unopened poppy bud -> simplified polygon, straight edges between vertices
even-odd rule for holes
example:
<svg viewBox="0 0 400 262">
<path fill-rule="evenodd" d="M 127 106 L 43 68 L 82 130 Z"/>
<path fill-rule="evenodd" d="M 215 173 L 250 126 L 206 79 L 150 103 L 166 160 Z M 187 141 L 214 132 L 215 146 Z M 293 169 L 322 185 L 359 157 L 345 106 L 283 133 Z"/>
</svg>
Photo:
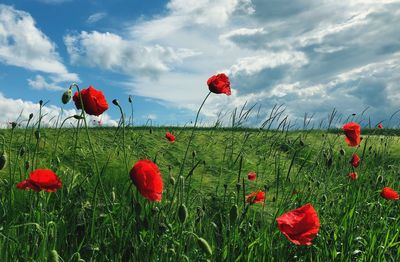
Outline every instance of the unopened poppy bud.
<svg viewBox="0 0 400 262">
<path fill-rule="evenodd" d="M 25 154 L 25 150 L 24 146 L 21 146 L 19 152 L 20 157 L 21 157 Z"/>
<path fill-rule="evenodd" d="M 149 132 L 151 135 L 153 131 L 150 127 Z"/>
<path fill-rule="evenodd" d="M 132 97 L 133 96 L 129 95 L 128 100 L 129 103 L 132 103 Z"/>
<path fill-rule="evenodd" d="M 192 157 L 195 158 L 197 154 L 195 150 L 193 150 L 192 153 Z"/>
<path fill-rule="evenodd" d="M 39 103 L 40 106 L 44 105 L 43 104 L 43 100 L 40 100 Z"/>
<path fill-rule="evenodd" d="M 112 102 L 114 105 L 119 106 L 119 101 L 117 99 L 113 99 Z"/>
<path fill-rule="evenodd" d="M 183 224 L 186 220 L 188 216 L 188 211 L 186 206 L 184 205 L 186 204 L 181 204 L 178 209 L 178 217 L 181 223 Z"/>
<path fill-rule="evenodd" d="M 85 118 L 81 115 L 74 115 L 73 117 L 78 120 L 81 120 Z"/>
<path fill-rule="evenodd" d="M 66 104 L 71 100 L 72 96 L 72 91 L 73 90 L 69 89 L 68 90 L 64 92 L 61 99 L 63 104 Z"/>
<path fill-rule="evenodd" d="M 29 120 L 31 120 L 33 118 L 33 114 L 32 112 L 29 116 Z"/>
<path fill-rule="evenodd" d="M 230 211 L 230 220 L 231 224 L 235 223 L 237 218 L 239 214 L 238 210 L 238 206 L 237 205 L 233 205 Z"/>
<path fill-rule="evenodd" d="M 236 186 L 237 191 L 239 191 L 241 187 L 241 184 L 239 183 L 237 183 Z"/>
<path fill-rule="evenodd" d="M 228 185 L 226 184 L 223 185 L 223 186 L 225 190 L 227 189 Z"/>
<path fill-rule="evenodd" d="M 200 237 L 198 237 L 197 240 L 199 246 L 203 251 L 205 253 L 210 256 L 212 255 L 212 250 L 210 246 L 206 240 Z"/>
<path fill-rule="evenodd" d="M 39 140 L 41 136 L 40 135 L 40 131 L 38 130 L 35 131 L 35 136 L 37 140 Z"/>
<path fill-rule="evenodd" d="M 53 262 L 58 262 L 59 260 L 59 256 L 57 251 L 55 250 L 51 250 L 50 252 L 48 261 Z"/>
<path fill-rule="evenodd" d="M 172 184 L 170 185 L 175 185 L 176 181 L 174 177 L 171 176 L 169 180 L 169 182 Z"/>
<path fill-rule="evenodd" d="M 29 161 L 26 161 L 25 164 L 25 170 L 28 170 L 30 166 L 30 165 Z"/>
<path fill-rule="evenodd" d="M 327 196 L 324 194 L 322 197 L 322 201 L 325 202 L 327 201 Z"/>
<path fill-rule="evenodd" d="M 0 170 L 1 170 L 6 166 L 7 160 L 7 156 L 5 152 L 4 151 L 0 157 Z"/>
<path fill-rule="evenodd" d="M 14 128 L 18 125 L 17 124 L 16 122 L 11 122 L 11 125 L 12 129 L 16 129 Z"/>
<path fill-rule="evenodd" d="M 343 155 L 345 155 L 345 151 L 342 147 L 340 150 L 340 154 Z"/>
</svg>

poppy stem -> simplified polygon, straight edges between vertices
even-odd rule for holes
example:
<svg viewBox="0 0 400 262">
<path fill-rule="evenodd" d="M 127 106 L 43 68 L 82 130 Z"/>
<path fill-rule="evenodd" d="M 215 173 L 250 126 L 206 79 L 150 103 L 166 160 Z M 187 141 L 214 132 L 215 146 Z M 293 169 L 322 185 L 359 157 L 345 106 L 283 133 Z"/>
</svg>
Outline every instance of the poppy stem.
<svg viewBox="0 0 400 262">
<path fill-rule="evenodd" d="M 180 169 L 179 175 L 182 175 L 184 168 L 187 156 L 188 151 L 192 140 L 193 140 L 195 128 L 196 128 L 197 123 L 199 115 L 200 112 L 206 101 L 210 95 L 211 93 L 211 91 L 210 91 L 205 98 L 202 103 L 199 109 L 198 110 L 195 121 L 187 146 L 185 153 Z"/>
</svg>

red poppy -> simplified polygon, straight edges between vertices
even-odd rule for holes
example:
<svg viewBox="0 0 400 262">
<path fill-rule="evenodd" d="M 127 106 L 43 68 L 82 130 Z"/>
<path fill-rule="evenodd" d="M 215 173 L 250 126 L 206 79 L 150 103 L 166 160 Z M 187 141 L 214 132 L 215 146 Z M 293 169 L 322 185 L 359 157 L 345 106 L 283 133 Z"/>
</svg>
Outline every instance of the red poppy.
<svg viewBox="0 0 400 262">
<path fill-rule="evenodd" d="M 172 134 L 168 132 L 167 132 L 165 136 L 168 141 L 173 142 L 175 141 L 175 136 Z"/>
<path fill-rule="evenodd" d="M 360 126 L 359 124 L 354 122 L 349 122 L 351 123 L 344 124 L 342 128 L 345 133 L 346 137 L 345 140 L 348 145 L 352 147 L 354 147 L 360 144 L 361 139 L 360 138 Z"/>
<path fill-rule="evenodd" d="M 356 168 L 357 167 L 358 167 L 360 163 L 360 159 L 358 155 L 355 153 L 354 153 L 350 162 L 352 166 Z"/>
<path fill-rule="evenodd" d="M 133 167 L 130 172 L 130 176 L 134 184 L 142 195 L 146 198 L 151 201 L 161 201 L 163 188 L 163 182 L 160 171 L 156 164 L 149 160 L 139 160 Z"/>
<path fill-rule="evenodd" d="M 97 90 L 91 86 L 89 86 L 89 87 L 80 91 L 80 92 L 84 106 L 85 112 L 90 115 L 93 115 L 98 116 L 108 109 L 108 105 L 102 91 L 98 90 Z M 78 109 L 82 109 L 80 98 L 78 92 L 75 92 L 73 99 L 77 108 Z"/>
<path fill-rule="evenodd" d="M 264 203 L 265 195 L 266 194 L 262 191 L 256 191 L 250 194 L 251 195 L 246 196 L 246 202 L 253 204 L 258 203 Z"/>
<path fill-rule="evenodd" d="M 223 74 L 218 74 L 210 77 L 207 82 L 207 84 L 209 88 L 210 91 L 217 94 L 221 94 L 222 93 L 228 95 L 228 96 L 231 95 L 230 83 L 229 79 L 226 75 L 222 73 Z"/>
<path fill-rule="evenodd" d="M 38 192 L 42 190 L 49 192 L 54 192 L 62 186 L 62 182 L 52 170 L 44 169 L 37 169 L 39 170 L 35 170 L 30 173 L 29 178 L 19 183 L 15 186 L 19 189 L 30 189 L 35 191 Z"/>
<path fill-rule="evenodd" d="M 381 192 L 381 196 L 386 199 L 389 200 L 399 200 L 399 193 L 394 190 L 393 189 L 388 187 L 384 187 Z"/>
<path fill-rule="evenodd" d="M 352 181 L 353 179 L 353 181 L 358 179 L 358 176 L 356 172 L 352 172 L 348 174 L 348 176 Z"/>
<path fill-rule="evenodd" d="M 297 245 L 312 245 L 311 241 L 314 239 L 318 232 L 320 227 L 320 222 L 317 213 L 311 204 L 309 203 L 301 207 L 283 214 L 278 218 L 276 220 L 278 224 L 278 229 L 293 243 Z"/>
<path fill-rule="evenodd" d="M 377 127 L 380 129 L 383 129 L 383 124 L 381 123 L 379 123 Z"/>
<path fill-rule="evenodd" d="M 256 180 L 256 173 L 254 172 L 249 172 L 248 175 L 247 174 L 249 180 L 252 181 Z"/>
</svg>

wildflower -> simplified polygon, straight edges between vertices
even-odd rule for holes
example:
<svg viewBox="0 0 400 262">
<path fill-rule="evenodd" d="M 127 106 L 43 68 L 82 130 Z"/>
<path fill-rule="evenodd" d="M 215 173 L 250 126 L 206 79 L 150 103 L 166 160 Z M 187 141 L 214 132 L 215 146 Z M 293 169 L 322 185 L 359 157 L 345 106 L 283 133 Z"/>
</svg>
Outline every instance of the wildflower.
<svg viewBox="0 0 400 262">
<path fill-rule="evenodd" d="M 360 144 L 361 139 L 360 138 L 360 126 L 359 124 L 354 122 L 349 122 L 351 123 L 344 124 L 342 128 L 345 133 L 346 137 L 345 140 L 348 145 L 352 147 L 354 147 Z"/>
<path fill-rule="evenodd" d="M 228 95 L 228 96 L 231 95 L 230 83 L 229 79 L 226 75 L 222 73 L 223 74 L 218 74 L 210 77 L 207 82 L 207 84 L 209 88 L 210 91 L 217 94 L 221 94 L 222 93 Z"/>
<path fill-rule="evenodd" d="M 62 182 L 61 181 L 58 177 L 52 170 L 46 169 L 39 169 L 32 171 L 29 176 L 29 178 L 19 183 L 15 186 L 19 189 L 30 189 L 35 191 L 38 192 L 43 190 L 49 192 L 55 192 L 62 186 Z"/>
<path fill-rule="evenodd" d="M 377 127 L 380 129 L 383 129 L 383 124 L 381 123 L 379 123 Z"/>
<path fill-rule="evenodd" d="M 358 167 L 360 163 L 360 159 L 358 155 L 355 153 L 354 153 L 350 162 L 352 166 L 356 168 L 357 167 Z"/>
<path fill-rule="evenodd" d="M 264 203 L 265 195 L 266 194 L 262 191 L 256 191 L 250 194 L 251 195 L 246 196 L 246 202 L 250 203 L 251 204 L 260 203 Z"/>
<path fill-rule="evenodd" d="M 393 188 L 388 187 L 384 187 L 381 192 L 380 194 L 381 196 L 382 197 L 388 200 L 399 200 L 399 193 L 392 189 Z"/>
<path fill-rule="evenodd" d="M 137 188 L 141 195 L 151 201 L 161 201 L 163 188 L 163 183 L 161 175 L 159 169 L 156 164 L 149 160 L 139 160 L 133 167 L 130 172 L 130 176 L 134 184 Z"/>
<path fill-rule="evenodd" d="M 174 142 L 175 140 L 175 136 L 169 132 L 167 132 L 165 136 L 168 141 L 170 142 Z"/>
<path fill-rule="evenodd" d="M 252 181 L 256 180 L 256 173 L 254 172 L 249 172 L 247 176 L 250 181 Z"/>
<path fill-rule="evenodd" d="M 353 181 L 358 179 L 358 176 L 356 172 L 352 172 L 348 174 L 348 176 L 352 181 L 353 179 Z"/>
<path fill-rule="evenodd" d="M 311 204 L 309 203 L 301 207 L 283 214 L 279 217 L 276 220 L 278 224 L 278 228 L 288 239 L 288 240 L 297 245 L 312 245 L 311 241 L 314 239 L 318 232 L 320 227 L 320 222 L 317 213 Z"/>
<path fill-rule="evenodd" d="M 108 105 L 102 91 L 98 90 L 97 90 L 91 86 L 89 86 L 89 87 L 82 90 L 80 92 L 84 106 L 84 109 L 87 114 L 92 115 L 98 116 L 108 109 Z M 73 101 L 74 101 L 77 108 L 78 109 L 82 109 L 80 98 L 78 92 L 76 92 L 73 97 Z"/>
</svg>

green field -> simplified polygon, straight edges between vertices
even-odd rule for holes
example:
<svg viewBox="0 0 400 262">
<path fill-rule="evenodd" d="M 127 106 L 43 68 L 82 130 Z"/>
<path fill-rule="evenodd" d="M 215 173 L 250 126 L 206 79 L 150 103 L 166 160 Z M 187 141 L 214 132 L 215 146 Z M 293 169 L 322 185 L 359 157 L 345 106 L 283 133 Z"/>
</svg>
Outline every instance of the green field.
<svg viewBox="0 0 400 262">
<path fill-rule="evenodd" d="M 192 129 L 168 127 L 64 129 L 41 129 L 39 134 L 35 127 L 0 130 L 0 137 L 4 137 L 4 150 L 7 155 L 7 164 L 0 172 L 0 261 L 129 261 L 378 261 L 400 261 L 400 201 L 388 201 L 379 195 L 384 186 L 400 191 L 400 143 L 397 130 L 361 130 L 363 139 L 359 147 L 351 148 L 344 141 L 344 136 L 339 130 L 323 131 L 301 131 L 203 128 L 196 130 L 187 155 L 186 164 L 181 173 L 181 167 Z M 317 211 L 321 224 L 319 232 L 311 246 L 295 246 L 277 228 L 275 219 L 282 214 L 310 202 Z M 138 159 L 151 159 L 160 167 L 164 183 L 162 202 L 150 202 L 139 194 L 129 177 L 129 171 Z M 16 184 L 28 177 L 30 171 L 37 168 L 53 170 L 62 180 L 62 188 L 54 193 L 16 189 Z M 256 190 L 265 190 L 265 205 L 246 203 L 243 197 Z M 361 164 L 356 170 L 360 179 L 352 182 L 346 175 L 353 170 L 349 162 L 354 151 L 361 157 Z M 185 219 L 177 213 L 181 203 L 187 207 L 188 215 Z M 164 138 L 167 130 L 177 137 L 173 144 Z M 257 172 L 257 181 L 248 181 L 247 174 L 251 171 Z M 206 240 L 211 250 L 203 242 L 199 243 L 198 237 Z M 237 204 L 238 212 L 234 208 Z"/>
</svg>

